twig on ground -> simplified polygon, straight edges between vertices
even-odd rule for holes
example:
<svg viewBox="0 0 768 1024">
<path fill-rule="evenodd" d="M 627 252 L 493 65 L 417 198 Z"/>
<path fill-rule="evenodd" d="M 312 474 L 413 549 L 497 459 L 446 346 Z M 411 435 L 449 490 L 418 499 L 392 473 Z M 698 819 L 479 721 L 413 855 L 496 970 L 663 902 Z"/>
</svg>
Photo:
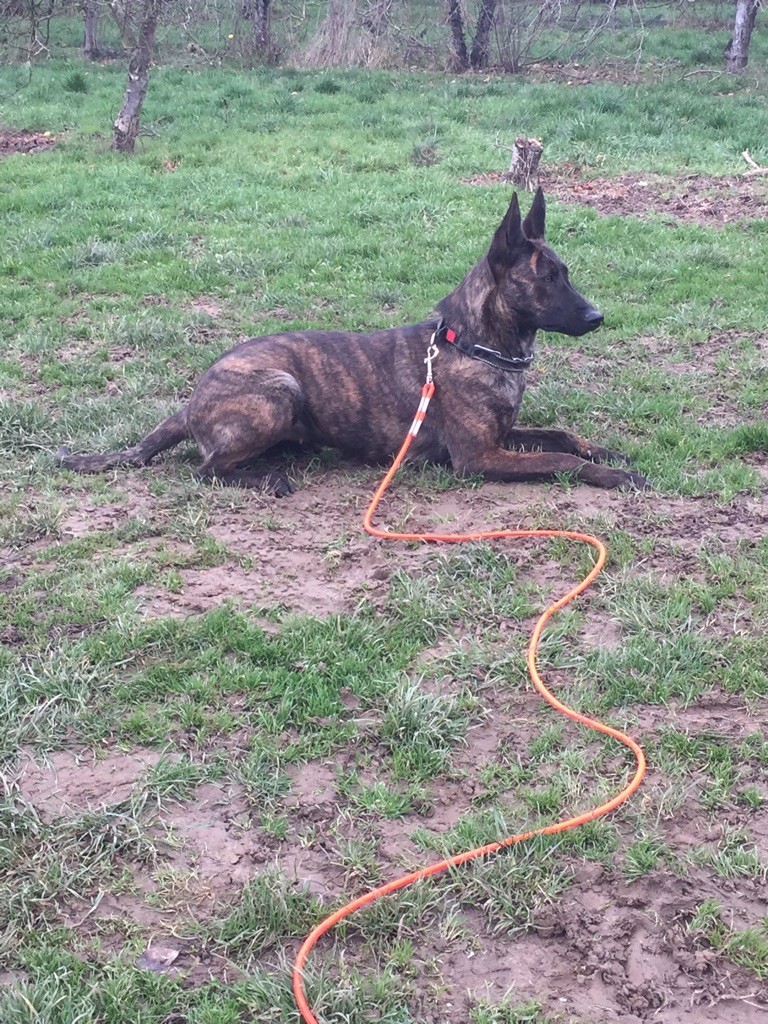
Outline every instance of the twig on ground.
<svg viewBox="0 0 768 1024">
<path fill-rule="evenodd" d="M 734 993 L 724 993 L 711 999 L 708 1005 L 711 1007 L 726 1001 L 739 1001 L 756 1008 L 761 1009 L 765 1009 L 765 1004 L 752 1001 L 760 996 L 760 992 L 748 993 L 743 995 Z"/>
<path fill-rule="evenodd" d="M 721 76 L 726 72 L 716 70 L 711 68 L 704 68 L 693 70 L 681 76 L 681 81 L 693 76 L 701 74 L 708 74 L 712 75 L 712 81 Z"/>
<path fill-rule="evenodd" d="M 750 155 L 748 150 L 744 150 L 742 154 L 743 159 L 750 165 L 751 169 L 742 173 L 741 177 L 751 177 L 768 174 L 768 167 L 758 165 Z"/>
<path fill-rule="evenodd" d="M 71 925 L 73 929 L 81 927 L 84 923 L 96 910 L 99 906 L 106 893 L 104 890 L 100 890 L 92 906 L 81 919 Z"/>
</svg>

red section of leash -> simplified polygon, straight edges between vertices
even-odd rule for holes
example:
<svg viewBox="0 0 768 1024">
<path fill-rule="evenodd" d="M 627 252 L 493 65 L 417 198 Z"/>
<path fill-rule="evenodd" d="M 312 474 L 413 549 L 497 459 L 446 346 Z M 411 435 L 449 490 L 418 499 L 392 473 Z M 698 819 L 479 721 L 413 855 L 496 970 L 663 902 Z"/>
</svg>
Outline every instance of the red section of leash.
<svg viewBox="0 0 768 1024">
<path fill-rule="evenodd" d="M 537 669 L 537 654 L 541 636 L 547 623 L 556 613 L 589 587 L 602 570 L 607 558 L 606 546 L 592 535 L 571 531 L 549 530 L 505 530 L 483 531 L 462 534 L 389 532 L 373 526 L 372 521 L 382 499 L 403 461 L 425 417 L 428 404 L 435 390 L 428 371 L 428 381 L 423 387 L 421 401 L 408 434 L 392 465 L 376 489 L 363 520 L 363 528 L 372 536 L 385 540 L 451 543 L 526 538 L 564 538 L 588 544 L 597 550 L 597 561 L 587 576 L 558 600 L 546 608 L 536 623 L 527 650 L 527 664 L 530 677 L 539 694 L 556 710 L 574 721 L 613 738 L 631 750 L 636 762 L 635 772 L 625 787 L 610 800 L 581 814 L 462 853 L 396 879 L 367 893 L 326 917 L 306 938 L 295 959 L 293 971 L 293 988 L 296 1003 L 305 1024 L 319 1024 L 308 1003 L 304 987 L 304 968 L 310 953 L 321 937 L 347 916 L 378 899 L 423 879 L 537 836 L 556 834 L 574 828 L 610 813 L 631 797 L 640 785 L 645 774 L 646 762 L 642 749 L 633 739 L 617 729 L 581 714 L 558 700 L 546 687 Z"/>
</svg>

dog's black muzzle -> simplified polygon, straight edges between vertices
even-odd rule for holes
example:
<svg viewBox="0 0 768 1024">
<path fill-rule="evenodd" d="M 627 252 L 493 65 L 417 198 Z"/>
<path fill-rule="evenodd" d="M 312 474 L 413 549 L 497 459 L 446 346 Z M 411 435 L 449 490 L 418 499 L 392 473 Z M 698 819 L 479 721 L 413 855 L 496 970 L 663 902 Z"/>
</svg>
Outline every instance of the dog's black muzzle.
<svg viewBox="0 0 768 1024">
<path fill-rule="evenodd" d="M 602 313 L 594 307 L 589 306 L 585 309 L 572 314 L 560 317 L 556 316 L 538 323 L 539 329 L 563 334 L 574 337 L 581 336 L 598 328 L 605 321 Z"/>
<path fill-rule="evenodd" d="M 604 322 L 604 316 L 600 311 L 593 307 L 590 307 L 588 311 L 585 313 L 584 318 L 586 325 L 586 329 L 585 333 L 595 330 Z"/>
</svg>

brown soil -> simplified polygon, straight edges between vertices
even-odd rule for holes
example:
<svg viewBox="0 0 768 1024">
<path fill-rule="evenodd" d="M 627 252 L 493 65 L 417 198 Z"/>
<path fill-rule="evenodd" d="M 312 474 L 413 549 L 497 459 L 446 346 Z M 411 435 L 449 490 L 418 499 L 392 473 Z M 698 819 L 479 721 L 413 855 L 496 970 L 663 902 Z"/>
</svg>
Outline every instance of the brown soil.
<svg viewBox="0 0 768 1024">
<path fill-rule="evenodd" d="M 669 218 L 671 222 L 689 222 L 714 226 L 735 222 L 762 220 L 768 218 L 768 177 L 723 176 L 719 177 L 695 174 L 674 177 L 651 174 L 629 173 L 611 177 L 596 177 L 575 165 L 569 164 L 544 171 L 541 176 L 541 184 L 547 195 L 566 203 L 575 203 L 593 208 L 602 215 L 637 216 L 661 215 Z M 501 184 L 508 186 L 508 179 L 503 172 L 490 172 L 463 180 L 465 184 L 478 186 Z"/>
<path fill-rule="evenodd" d="M 49 823 L 63 816 L 73 816 L 119 803 L 129 798 L 138 784 L 143 773 L 160 759 L 158 751 L 134 749 L 129 751 L 117 751 L 97 758 L 92 751 L 76 752 L 69 750 L 53 752 L 44 762 L 34 760 L 30 754 L 26 754 L 18 767 L 17 784 L 24 799 L 34 806 L 41 819 Z"/>
<path fill-rule="evenodd" d="M 601 59 L 600 61 L 587 63 L 550 60 L 544 60 L 525 65 L 525 77 L 534 81 L 549 82 L 576 87 L 607 83 L 623 85 L 646 83 L 658 83 L 671 78 L 680 79 L 692 76 L 672 60 L 661 62 Z M 701 74 L 716 78 L 720 77 L 720 72 L 710 69 L 701 69 Z M 717 25 L 717 31 L 724 31 L 722 25 Z"/>
<path fill-rule="evenodd" d="M 43 133 L 21 130 L 0 126 L 0 158 L 16 154 L 31 154 L 45 151 L 55 146 L 57 139 L 48 132 Z"/>
</svg>

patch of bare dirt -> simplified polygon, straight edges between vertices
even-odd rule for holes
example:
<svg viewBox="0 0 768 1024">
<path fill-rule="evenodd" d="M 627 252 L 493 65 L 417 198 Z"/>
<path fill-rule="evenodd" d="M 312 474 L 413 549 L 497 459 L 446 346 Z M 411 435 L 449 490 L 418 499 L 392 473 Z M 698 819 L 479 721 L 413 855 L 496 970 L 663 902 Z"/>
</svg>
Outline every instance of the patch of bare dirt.
<svg viewBox="0 0 768 1024">
<path fill-rule="evenodd" d="M 536 81 L 554 82 L 576 87 L 608 83 L 624 85 L 643 82 L 661 82 L 675 67 L 672 63 L 635 62 L 623 60 L 603 60 L 595 64 L 590 64 L 549 60 L 542 60 L 525 66 L 526 76 Z"/>
<path fill-rule="evenodd" d="M 285 612 L 319 616 L 352 611 L 365 601 L 379 608 L 389 599 L 389 582 L 395 572 L 418 577 L 452 550 L 431 545 L 396 545 L 366 537 L 361 530 L 362 516 L 377 478 L 373 475 L 336 467 L 328 469 L 298 469 L 297 492 L 281 501 L 252 492 L 245 506 L 228 502 L 226 494 L 213 496 L 205 511 L 208 533 L 230 551 L 232 557 L 220 566 L 176 569 L 173 590 L 163 581 L 138 587 L 135 592 L 142 615 L 182 617 L 203 614 L 226 603 L 257 611 L 278 608 Z M 737 494 L 730 502 L 605 491 L 582 487 L 567 489 L 542 484 L 515 488 L 500 483 L 436 491 L 413 476 L 396 485 L 380 510 L 378 522 L 396 529 L 466 533 L 473 530 L 569 526 L 577 530 L 594 518 L 638 536 L 655 537 L 654 550 L 643 559 L 643 571 L 654 569 L 669 578 L 696 571 L 698 551 L 714 543 L 728 552 L 758 540 L 768 529 L 768 508 L 763 498 Z M 178 471 L 159 465 L 121 477 L 116 486 L 123 492 L 124 502 L 98 505 L 85 493 L 83 505 L 74 504 L 61 518 L 57 531 L 63 540 L 116 529 L 130 518 L 144 517 L 159 530 L 167 528 L 167 518 L 151 488 L 153 475 Z M 531 564 L 530 553 L 541 541 L 497 542 L 514 559 L 522 559 L 531 578 L 547 592 L 560 596 L 570 585 L 557 565 L 541 557 Z M 620 640 L 615 623 L 601 622 L 588 628 L 587 643 L 615 644 Z M 28 546 L 24 558 L 11 557 L 16 573 L 34 553 L 38 565 L 49 540 Z"/>
<path fill-rule="evenodd" d="M 209 783 L 197 787 L 193 799 L 174 805 L 163 813 L 163 826 L 171 832 L 174 848 L 169 860 L 175 868 L 190 875 L 190 891 L 210 902 L 223 892 L 239 888 L 263 866 L 270 852 L 258 829 L 250 828 L 250 811 L 242 787 L 232 784 L 225 786 Z"/>
<path fill-rule="evenodd" d="M 718 737 L 736 744 L 756 733 L 768 735 L 768 709 L 763 701 L 756 707 L 749 707 L 740 695 L 717 691 L 709 694 L 705 703 L 687 706 L 671 703 L 666 706 L 662 717 L 657 707 L 651 707 L 636 710 L 633 717 L 638 727 L 645 731 L 650 731 L 662 725 L 666 729 L 679 731 L 691 735 L 705 734 L 709 737 Z"/>
<path fill-rule="evenodd" d="M 671 336 L 639 336 L 626 342 L 619 351 L 613 352 L 609 356 L 591 351 L 588 347 L 577 343 L 557 353 L 557 359 L 582 376 L 579 382 L 579 388 L 588 388 L 591 380 L 597 378 L 598 383 L 603 372 L 609 367 L 636 365 L 638 361 L 659 364 L 672 373 L 707 378 L 710 382 L 713 376 L 723 380 L 738 370 L 741 360 L 754 358 L 760 373 L 768 373 L 768 334 L 727 329 L 712 331 L 705 340 L 690 343 L 688 360 L 680 361 L 679 342 Z M 548 368 L 549 353 L 544 352 L 540 361 L 530 372 L 530 380 L 535 383 Z"/>
<path fill-rule="evenodd" d="M 60 536 L 65 540 L 76 539 L 93 533 L 110 532 L 130 518 L 131 513 L 126 507 L 115 504 L 98 504 L 92 501 L 87 501 L 74 508 L 69 509 L 57 525 Z"/>
<path fill-rule="evenodd" d="M 566 203 L 573 203 L 593 208 L 602 215 L 632 216 L 644 218 L 650 215 L 664 215 L 674 222 L 689 222 L 711 226 L 720 226 L 728 223 L 761 220 L 768 218 L 768 178 L 735 176 L 718 177 L 696 174 L 675 177 L 652 174 L 628 173 L 610 177 L 592 176 L 576 165 L 565 165 L 541 172 L 541 184 L 547 195 Z M 503 172 L 487 172 L 462 181 L 468 185 L 508 185 L 508 179 Z"/>
<path fill-rule="evenodd" d="M 217 318 L 221 316 L 223 311 L 223 306 L 212 298 L 205 296 L 198 296 L 191 302 L 191 308 L 196 312 L 202 313 L 213 318 Z"/>
<path fill-rule="evenodd" d="M 293 495 L 281 503 L 257 494 L 250 496 L 248 511 L 228 508 L 225 501 L 209 509 L 208 533 L 232 552 L 232 559 L 220 567 L 178 570 L 181 584 L 171 592 L 160 584 L 141 586 L 136 592 L 143 615 L 180 617 L 203 613 L 228 601 L 244 608 L 281 608 L 286 611 L 321 616 L 354 609 L 361 601 L 380 602 L 388 596 L 388 582 L 395 571 L 418 572 L 436 555 L 433 546 L 400 547 L 370 540 L 361 531 L 362 515 L 370 495 L 372 477 L 361 479 L 341 469 L 310 473 L 310 479 Z M 420 492 L 418 499 L 412 485 L 407 485 L 399 500 L 404 503 L 387 520 L 397 527 L 407 521 L 410 528 L 427 530 L 439 522 L 450 531 L 518 524 L 524 516 L 527 500 L 510 516 L 509 494 L 500 488 L 481 491 Z M 68 533 L 79 532 L 93 514 L 92 529 L 110 528 L 110 517 L 122 510 L 103 507 L 86 513 L 71 512 L 62 523 Z"/>
<path fill-rule="evenodd" d="M 55 146 L 57 140 L 53 134 L 49 132 L 42 133 L 0 126 L 0 158 L 16 154 L 33 154 L 48 150 Z"/>
<path fill-rule="evenodd" d="M 135 748 L 129 751 L 117 751 L 97 758 L 90 749 L 79 753 L 68 750 L 56 751 L 43 760 L 34 759 L 28 754 L 17 767 L 16 783 L 23 798 L 34 807 L 42 820 L 49 822 L 63 816 L 71 816 L 117 804 L 129 798 L 145 771 L 160 760 L 160 752 Z"/>
<path fill-rule="evenodd" d="M 565 898 L 539 915 L 538 927 L 547 935 L 543 957 L 552 958 L 552 937 L 559 953 L 560 971 L 544 965 L 544 975 L 557 979 L 556 998 L 576 1020 L 591 1019 L 622 1022 L 661 1020 L 670 1024 L 698 1021 L 759 1021 L 765 1015 L 766 1005 L 758 992 L 751 1006 L 744 1006 L 743 997 L 756 992 L 747 972 L 724 969 L 715 956 L 686 930 L 700 896 L 701 878 L 681 878 L 663 870 L 629 885 L 597 864 L 582 866 Z"/>
<path fill-rule="evenodd" d="M 719 504 L 703 498 L 656 498 L 653 507 L 645 505 L 645 516 L 621 515 L 616 524 L 637 534 L 657 537 L 662 547 L 670 543 L 680 552 L 694 554 L 713 545 L 731 554 L 760 540 L 768 529 L 768 506 L 764 499 L 738 494 L 730 502 Z M 677 568 L 674 564 L 669 567 L 674 577 Z M 659 517 L 668 517 L 665 523 L 659 523 Z M 650 555 L 647 564 L 654 564 Z"/>
<path fill-rule="evenodd" d="M 749 342 L 754 346 L 768 371 L 768 334 L 743 332 L 733 329 L 711 331 L 706 341 L 697 341 L 691 344 L 691 362 L 673 362 L 679 344 L 672 337 L 640 336 L 630 342 L 626 356 L 632 359 L 642 358 L 665 359 L 665 365 L 673 372 L 686 373 L 698 372 L 707 374 L 722 373 L 724 369 L 728 369 L 731 360 L 740 356 L 742 343 Z M 588 354 L 584 352 L 585 360 Z"/>
</svg>

